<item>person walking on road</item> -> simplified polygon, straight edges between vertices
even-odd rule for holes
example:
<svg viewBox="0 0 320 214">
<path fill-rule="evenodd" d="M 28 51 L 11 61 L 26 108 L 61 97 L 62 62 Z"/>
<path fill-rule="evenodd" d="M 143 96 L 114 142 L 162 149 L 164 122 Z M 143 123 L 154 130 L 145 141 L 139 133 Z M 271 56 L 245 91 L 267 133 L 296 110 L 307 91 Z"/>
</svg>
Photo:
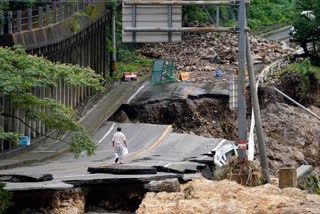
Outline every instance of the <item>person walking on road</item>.
<svg viewBox="0 0 320 214">
<path fill-rule="evenodd" d="M 118 126 L 116 134 L 115 132 L 112 139 L 112 145 L 114 149 L 115 155 L 115 162 L 116 164 L 119 160 L 120 165 L 122 163 L 121 161 L 123 157 L 127 151 L 127 147 L 126 138 L 124 134 L 124 133 L 121 132 L 121 127 L 119 127 Z"/>
</svg>

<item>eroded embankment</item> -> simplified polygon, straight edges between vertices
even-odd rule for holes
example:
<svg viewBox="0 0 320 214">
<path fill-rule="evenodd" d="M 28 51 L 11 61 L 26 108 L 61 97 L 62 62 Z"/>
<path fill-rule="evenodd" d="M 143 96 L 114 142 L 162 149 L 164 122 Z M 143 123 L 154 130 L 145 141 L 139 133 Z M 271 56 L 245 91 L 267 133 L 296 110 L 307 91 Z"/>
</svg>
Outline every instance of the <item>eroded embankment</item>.
<svg viewBox="0 0 320 214">
<path fill-rule="evenodd" d="M 45 214 L 49 213 L 54 214 L 80 214 L 90 212 L 101 212 L 105 213 L 109 212 L 116 213 L 133 213 L 138 207 L 144 195 L 147 191 L 143 183 L 135 182 L 137 183 L 100 184 L 63 190 L 19 191 L 14 192 L 14 205 L 6 212 L 9 214 Z"/>
<path fill-rule="evenodd" d="M 310 164 L 320 171 L 320 121 L 292 103 L 274 91 L 272 88 L 273 85 L 307 107 L 319 116 L 320 114 L 320 83 L 314 79 L 310 84 L 310 88 L 309 92 L 304 92 L 305 86 L 302 77 L 293 72 L 288 72 L 280 78 L 274 78 L 269 86 L 259 88 L 259 99 L 266 147 L 269 166 L 272 174 L 277 175 L 280 168 L 285 167 L 292 167 L 297 168 L 303 164 Z M 201 97 L 192 97 L 186 100 L 164 100 L 141 104 L 124 104 L 118 110 L 110 119 L 119 122 L 136 122 L 158 124 L 172 124 L 175 132 L 181 132 L 195 134 L 200 136 L 216 138 L 222 138 L 230 140 L 237 140 L 238 133 L 237 112 L 229 110 L 227 97 L 217 97 L 203 96 Z M 250 94 L 247 97 L 247 131 L 249 132 L 251 116 Z M 257 144 L 255 157 L 259 159 Z"/>
<path fill-rule="evenodd" d="M 172 124 L 175 132 L 182 132 L 194 134 L 205 137 L 222 138 L 233 140 L 237 139 L 237 114 L 228 109 L 228 96 L 221 96 L 219 97 L 195 97 L 191 99 L 183 100 L 164 100 L 141 104 L 123 104 L 113 116 L 109 120 L 120 122 L 135 122 L 157 124 Z"/>
</svg>

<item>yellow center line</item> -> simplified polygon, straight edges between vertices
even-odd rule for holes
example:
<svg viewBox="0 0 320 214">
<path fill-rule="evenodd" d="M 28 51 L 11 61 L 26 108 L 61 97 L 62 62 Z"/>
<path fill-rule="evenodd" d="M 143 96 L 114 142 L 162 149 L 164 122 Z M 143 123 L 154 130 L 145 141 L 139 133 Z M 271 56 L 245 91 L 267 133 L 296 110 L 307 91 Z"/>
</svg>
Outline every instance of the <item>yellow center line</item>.
<svg viewBox="0 0 320 214">
<path fill-rule="evenodd" d="M 197 81 L 187 92 L 184 97 L 184 99 L 187 99 L 188 96 L 190 92 L 191 92 L 194 87 L 200 83 L 200 81 Z"/>
<path fill-rule="evenodd" d="M 165 136 L 168 132 L 172 126 L 173 125 L 169 125 L 163 133 L 157 140 L 156 142 L 147 149 L 135 155 L 128 158 L 124 159 L 124 161 L 127 161 L 139 156 L 155 147 Z M 99 165 L 95 166 L 98 167 L 110 165 L 115 164 L 113 163 L 108 163 L 106 164 Z"/>
<path fill-rule="evenodd" d="M 172 126 L 173 125 L 169 125 L 160 137 L 159 137 L 155 143 L 145 150 L 128 158 L 127 157 L 124 161 L 130 160 L 134 158 L 139 156 L 155 147 L 165 136 L 169 131 Z M 59 174 L 68 172 L 72 172 L 85 170 L 88 168 L 79 168 L 75 169 L 66 170 L 55 172 L 55 174 Z M 112 163 L 108 163 L 95 166 L 96 167 L 108 166 L 109 165 L 115 164 L 113 161 Z"/>
</svg>

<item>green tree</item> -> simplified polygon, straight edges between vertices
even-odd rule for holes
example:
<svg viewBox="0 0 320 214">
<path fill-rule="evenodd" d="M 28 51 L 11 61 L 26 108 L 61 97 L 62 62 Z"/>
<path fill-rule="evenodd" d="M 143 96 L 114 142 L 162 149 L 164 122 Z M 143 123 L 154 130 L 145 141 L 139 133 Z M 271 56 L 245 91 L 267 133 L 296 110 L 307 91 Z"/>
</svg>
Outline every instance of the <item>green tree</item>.
<svg viewBox="0 0 320 214">
<path fill-rule="evenodd" d="M 320 0 L 297 0 L 295 9 L 294 11 L 295 13 L 292 19 L 291 25 L 292 24 L 295 30 L 290 34 L 294 40 L 299 43 L 304 50 L 306 56 L 310 57 L 312 62 L 316 62 L 319 61 L 319 55 L 317 49 L 317 44 L 320 40 Z M 308 50 L 307 45 L 308 43 L 312 43 L 313 47 L 313 51 L 311 52 Z M 307 12 L 301 13 L 304 11 L 311 11 L 306 13 Z"/>
<path fill-rule="evenodd" d="M 4 183 L 0 183 L 0 214 L 6 213 L 4 212 L 12 205 L 13 205 L 12 201 L 13 195 L 13 193 L 9 192 L 4 189 L 5 185 Z"/>
<path fill-rule="evenodd" d="M 71 153 L 72 151 L 77 158 L 84 150 L 88 156 L 93 155 L 97 145 L 91 138 L 84 128 L 73 119 L 71 117 L 74 112 L 72 108 L 67 108 L 66 106 L 59 103 L 55 99 L 45 98 L 41 99 L 31 94 L 31 89 L 36 87 L 55 88 L 57 80 L 62 78 L 66 84 L 77 86 L 88 86 L 96 90 L 105 90 L 101 85 L 103 78 L 92 70 L 88 68 L 66 64 L 55 64 L 44 58 L 26 54 L 22 46 L 15 46 L 12 48 L 0 48 L 0 95 L 11 99 L 12 105 L 23 111 L 26 119 L 31 120 L 40 121 L 50 128 L 66 131 L 74 132 L 73 138 L 69 143 Z M 10 132 L 6 132 L 0 125 L 0 139 L 16 142 L 20 133 Z M 4 111 L 0 113 L 0 117 L 10 118 L 15 118 L 26 124 L 24 120 L 13 115 L 9 112 Z M 45 108 L 49 110 L 45 112 L 36 109 Z"/>
<path fill-rule="evenodd" d="M 250 5 L 247 9 L 247 23 L 250 28 L 254 29 L 259 26 L 265 26 L 277 24 L 282 23 L 287 23 L 290 17 L 292 5 L 291 0 L 251 0 Z M 224 26 L 228 26 L 237 25 L 238 9 L 228 6 L 220 6 L 220 25 Z M 191 21 L 198 20 L 202 22 L 209 22 L 208 16 L 202 7 L 194 6 L 187 6 L 183 8 L 183 13 L 184 17 Z M 216 6 L 207 6 L 207 10 L 214 20 L 216 16 Z"/>
</svg>

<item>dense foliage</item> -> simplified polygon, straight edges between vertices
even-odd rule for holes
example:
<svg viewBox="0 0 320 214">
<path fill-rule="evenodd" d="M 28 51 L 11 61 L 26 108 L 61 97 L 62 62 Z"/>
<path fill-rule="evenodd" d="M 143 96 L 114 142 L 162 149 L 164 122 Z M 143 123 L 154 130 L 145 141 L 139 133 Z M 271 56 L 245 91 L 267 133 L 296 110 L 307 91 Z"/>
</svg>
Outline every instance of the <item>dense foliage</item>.
<svg viewBox="0 0 320 214">
<path fill-rule="evenodd" d="M 250 28 L 254 29 L 259 26 L 273 25 L 276 24 L 286 22 L 289 20 L 292 6 L 291 0 L 251 0 L 250 5 L 247 10 L 247 23 Z M 238 16 L 238 11 L 236 8 L 225 6 L 221 6 L 219 15 L 220 19 L 220 25 L 227 26 L 236 25 Z M 210 21 L 209 17 L 202 7 L 193 6 L 189 7 L 184 7 L 183 10 L 184 17 L 192 21 L 197 20 L 209 23 Z M 206 6 L 209 13 L 214 20 L 216 19 L 216 6 Z"/>
<path fill-rule="evenodd" d="M 5 212 L 8 208 L 10 206 L 14 203 L 11 202 L 13 195 L 13 193 L 9 192 L 4 189 L 5 185 L 4 183 L 0 183 L 0 214 L 4 214 Z"/>
<path fill-rule="evenodd" d="M 36 0 L 30 0 L 28 1 L 0 1 L 0 11 L 4 12 L 11 11 L 21 10 L 22 9 L 29 8 L 41 5 L 46 3 L 39 3 L 34 1 Z"/>
<path fill-rule="evenodd" d="M 310 57 L 313 63 L 319 63 L 320 58 L 317 50 L 319 45 L 320 37 L 320 0 L 296 0 L 296 6 L 294 11 L 295 13 L 293 17 L 291 22 L 294 28 L 294 30 L 291 35 L 295 41 L 299 43 L 304 50 L 305 54 Z M 313 47 L 311 52 L 307 47 L 310 42 Z"/>
<path fill-rule="evenodd" d="M 97 146 L 83 127 L 76 122 L 71 117 L 74 112 L 72 108 L 68 108 L 55 100 L 50 98 L 41 99 L 30 93 L 32 88 L 37 87 L 54 88 L 57 86 L 57 82 L 60 78 L 64 79 L 65 84 L 77 86 L 88 86 L 96 90 L 103 90 L 101 83 L 103 80 L 101 76 L 96 74 L 89 68 L 85 68 L 78 66 L 63 64 L 55 64 L 44 58 L 26 54 L 22 46 L 16 46 L 12 48 L 0 48 L 0 96 L 4 96 L 10 98 L 14 106 L 22 110 L 26 119 L 36 121 L 40 121 L 50 128 L 67 131 L 76 132 L 70 143 L 70 150 L 78 157 L 84 150 L 88 156 L 92 155 Z M 7 132 L 0 126 L 0 139 L 8 140 L 12 142 L 16 142 L 19 133 Z M 0 112 L 0 116 L 5 117 L 13 117 L 10 112 Z M 49 112 L 38 111 L 39 108 L 47 108 Z"/>
</svg>

